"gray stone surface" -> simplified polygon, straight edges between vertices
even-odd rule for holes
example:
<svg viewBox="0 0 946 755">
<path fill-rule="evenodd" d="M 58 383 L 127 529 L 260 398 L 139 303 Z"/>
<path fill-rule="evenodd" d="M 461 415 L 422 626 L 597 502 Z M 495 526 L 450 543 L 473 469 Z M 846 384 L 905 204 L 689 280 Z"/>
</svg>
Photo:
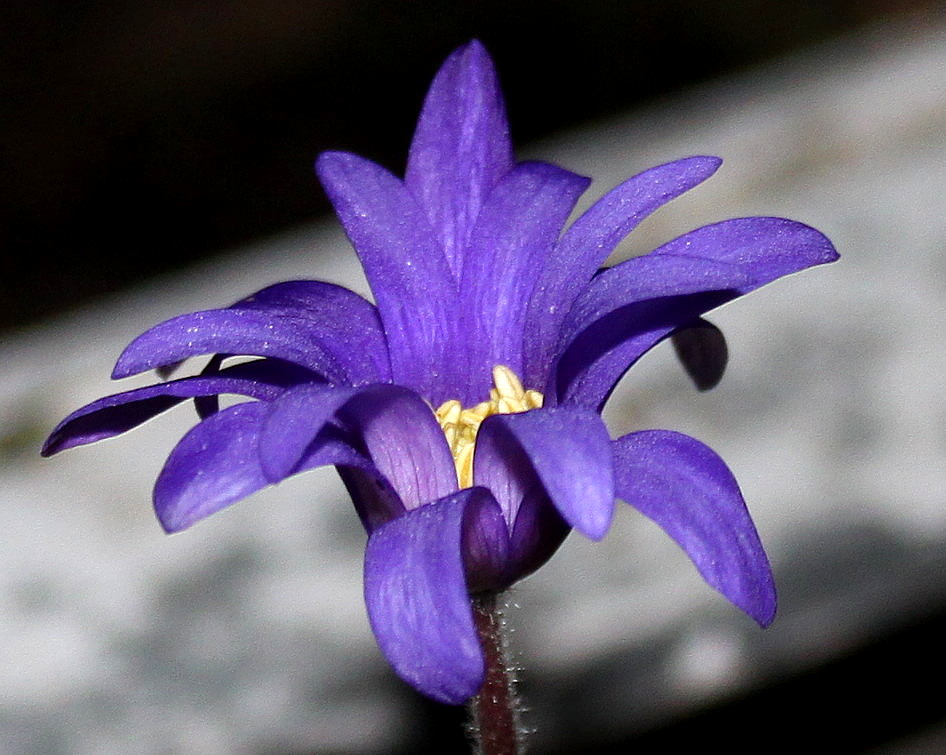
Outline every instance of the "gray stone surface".
<svg viewBox="0 0 946 755">
<path fill-rule="evenodd" d="M 614 433 L 659 426 L 689 433 L 712 445 L 736 471 L 773 562 L 781 590 L 780 617 L 763 633 L 702 584 L 682 554 L 652 525 L 630 510 L 621 511 L 609 536 L 597 545 L 573 535 L 549 564 L 514 590 L 512 617 L 539 751 L 556 737 L 629 731 L 834 657 L 946 599 L 946 407 L 943 377 L 946 286 L 946 29 L 907 25 L 866 33 L 526 150 L 595 177 L 589 200 L 627 175 L 659 162 L 697 153 L 719 154 L 727 160 L 716 177 L 647 220 L 618 253 L 637 254 L 698 225 L 737 215 L 776 214 L 807 222 L 828 233 L 844 256 L 839 264 L 785 279 L 710 316 L 730 339 L 731 365 L 721 386 L 707 395 L 693 391 L 667 348 L 659 348 L 628 374 L 606 415 Z M 111 362 L 131 337 L 166 316 L 228 302 L 268 283 L 298 277 L 330 279 L 366 291 L 353 255 L 334 223 L 314 226 L 113 298 L 67 318 L 4 339 L 0 352 L 0 738 L 4 753 L 97 753 L 379 751 L 411 739 L 414 709 L 373 644 L 360 595 L 362 531 L 333 472 L 319 470 L 258 494 L 180 535 L 165 537 L 149 510 L 150 486 L 168 451 L 194 420 L 188 408 L 179 408 L 125 437 L 42 461 L 35 453 L 47 430 L 70 409 L 116 388 L 107 378 Z"/>
</svg>

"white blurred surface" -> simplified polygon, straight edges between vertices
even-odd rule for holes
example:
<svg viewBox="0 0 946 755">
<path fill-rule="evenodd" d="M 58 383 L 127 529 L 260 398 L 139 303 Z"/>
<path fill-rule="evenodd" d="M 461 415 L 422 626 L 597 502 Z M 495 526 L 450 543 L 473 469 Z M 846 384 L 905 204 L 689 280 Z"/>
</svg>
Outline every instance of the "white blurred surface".
<svg viewBox="0 0 946 755">
<path fill-rule="evenodd" d="M 629 373 L 606 415 L 615 435 L 652 426 L 688 432 L 715 448 L 737 473 L 782 587 L 779 619 L 764 634 L 701 583 L 689 562 L 658 529 L 627 508 L 602 544 L 572 536 L 548 565 L 513 591 L 515 635 L 541 747 L 567 727 L 632 729 L 719 695 L 734 694 L 773 675 L 797 671 L 868 639 L 932 601 L 946 600 L 946 430 L 943 375 L 946 303 L 946 28 L 876 30 L 524 151 L 594 177 L 588 200 L 645 167 L 690 154 L 718 154 L 726 160 L 718 175 L 650 218 L 621 248 L 621 255 L 644 251 L 696 226 L 735 215 L 774 214 L 806 222 L 830 235 L 843 261 L 780 281 L 709 316 L 730 340 L 730 368 L 720 387 L 707 395 L 694 392 L 667 346 L 659 348 Z M 353 255 L 337 226 L 327 222 L 245 250 L 5 340 L 0 349 L 0 736 L 5 752 L 138 753 L 314 750 L 379 751 L 410 736 L 412 705 L 373 645 L 360 594 L 363 536 L 343 489 L 330 469 L 311 473 L 254 496 L 179 535 L 165 536 L 150 511 L 150 486 L 174 442 L 195 421 L 191 409 L 182 406 L 126 436 L 42 461 L 37 454 L 44 432 L 81 403 L 147 379 L 114 385 L 106 378 L 120 349 L 143 329 L 171 315 L 225 304 L 279 279 L 318 277 L 367 291 Z M 580 688 L 584 696 L 563 709 L 562 696 Z"/>
</svg>

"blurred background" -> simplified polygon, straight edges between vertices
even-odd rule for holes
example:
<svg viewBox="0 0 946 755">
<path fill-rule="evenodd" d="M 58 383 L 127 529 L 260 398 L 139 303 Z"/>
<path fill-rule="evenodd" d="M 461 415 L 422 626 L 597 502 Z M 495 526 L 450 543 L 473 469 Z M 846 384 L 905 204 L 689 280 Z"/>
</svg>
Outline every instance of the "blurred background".
<svg viewBox="0 0 946 755">
<path fill-rule="evenodd" d="M 735 215 L 780 214 L 815 225 L 836 241 L 843 263 L 780 283 L 711 317 L 730 337 L 732 369 L 717 391 L 698 397 L 668 353 L 656 353 L 633 372 L 609 409 L 614 434 L 645 426 L 687 431 L 716 448 L 736 470 L 769 551 L 782 589 L 781 617 L 763 634 L 707 590 L 655 528 L 626 513 L 602 545 L 571 539 L 549 565 L 514 592 L 512 614 L 537 752 L 651 752 L 695 746 L 754 752 L 772 742 L 822 751 L 946 752 L 946 703 L 928 688 L 942 680 L 946 601 L 946 495 L 942 333 L 946 327 L 946 14 L 940 3 L 905 0 L 605 2 L 218 2 L 38 2 L 0 7 L 0 518 L 0 750 L 7 752 L 463 752 L 462 713 L 421 700 L 393 678 L 369 635 L 360 593 L 361 532 L 333 475 L 319 472 L 263 493 L 183 535 L 164 537 L 148 509 L 151 482 L 174 441 L 193 421 L 184 409 L 123 439 L 42 462 L 35 456 L 45 434 L 66 412 L 108 391 L 111 362 L 129 338 L 166 316 L 227 303 L 270 282 L 298 276 L 365 287 L 311 170 L 322 149 L 354 150 L 401 173 L 414 122 L 431 77 L 448 52 L 475 35 L 496 59 L 520 156 L 547 158 L 596 178 L 590 197 L 650 165 L 694 153 L 720 154 L 727 162 L 717 177 L 648 220 L 618 254 L 638 254 L 698 225 Z"/>
</svg>

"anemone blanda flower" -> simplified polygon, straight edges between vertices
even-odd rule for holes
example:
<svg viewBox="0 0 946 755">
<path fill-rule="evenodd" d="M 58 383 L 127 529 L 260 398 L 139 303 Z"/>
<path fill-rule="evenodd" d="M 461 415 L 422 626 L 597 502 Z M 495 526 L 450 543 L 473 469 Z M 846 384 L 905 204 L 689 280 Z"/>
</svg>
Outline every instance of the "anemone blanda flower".
<svg viewBox="0 0 946 755">
<path fill-rule="evenodd" d="M 213 355 L 202 373 L 102 398 L 72 413 L 52 432 L 44 454 L 115 436 L 190 398 L 202 419 L 173 449 L 154 487 L 154 506 L 164 529 L 176 532 L 265 486 L 317 466 L 336 465 L 366 529 L 365 596 L 371 625 L 382 650 L 398 673 L 417 689 L 441 701 L 458 704 L 477 692 L 485 667 L 471 612 L 470 593 L 502 590 L 545 563 L 572 528 L 594 540 L 606 535 L 618 497 L 655 521 L 685 550 L 707 582 L 763 626 L 773 620 L 776 598 L 770 567 L 735 480 L 715 452 L 691 437 L 665 430 L 638 431 L 612 441 L 599 413 L 622 374 L 656 343 L 699 322 L 700 314 L 782 276 L 837 258 L 831 243 L 816 230 L 789 220 L 767 217 L 731 219 L 692 231 L 643 256 L 599 270 L 613 249 L 647 214 L 711 176 L 721 163 L 716 157 L 689 157 L 647 170 L 611 190 L 566 228 L 562 228 L 590 180 L 545 162 L 514 162 L 502 99 L 489 56 L 474 41 L 450 55 L 431 85 L 415 132 L 404 181 L 361 157 L 334 151 L 319 156 L 316 171 L 364 267 L 375 302 L 328 282 L 294 281 L 270 286 L 226 308 L 191 313 L 161 323 L 134 340 L 118 358 L 113 378 L 172 368 L 190 356 Z M 220 394 L 235 394 L 251 400 L 219 409 Z M 258 359 L 226 365 L 232 355 Z"/>
</svg>

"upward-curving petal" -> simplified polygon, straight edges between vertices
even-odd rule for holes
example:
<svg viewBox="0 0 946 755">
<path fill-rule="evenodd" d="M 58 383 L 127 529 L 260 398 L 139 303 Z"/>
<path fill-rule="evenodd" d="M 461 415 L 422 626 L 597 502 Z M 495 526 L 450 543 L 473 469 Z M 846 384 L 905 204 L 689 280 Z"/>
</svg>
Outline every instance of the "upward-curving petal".
<svg viewBox="0 0 946 755">
<path fill-rule="evenodd" d="M 502 96 L 491 60 L 481 44 L 475 40 L 451 53 L 437 74 L 427 95 L 410 150 L 404 183 L 425 212 L 437 241 L 455 277 L 459 278 L 464 252 L 479 211 L 491 189 L 513 165 L 512 149 Z"/>
<path fill-rule="evenodd" d="M 408 512 L 379 527 L 370 535 L 365 556 L 365 599 L 372 628 L 382 651 L 399 675 L 418 690 L 445 704 L 461 704 L 475 694 L 483 683 L 485 664 L 476 631 L 465 576 L 462 549 L 464 513 L 470 504 L 479 501 L 489 506 L 489 493 L 482 488 L 469 488 Z"/>
<path fill-rule="evenodd" d="M 482 208 L 472 233 L 460 280 L 462 306 L 457 307 L 460 334 L 475 334 L 465 340 L 465 361 L 468 384 L 457 393 L 461 401 L 473 403 L 480 399 L 483 385 L 489 385 L 492 367 L 501 363 L 521 375 L 526 307 L 536 281 L 536 273 L 544 268 L 561 229 L 580 195 L 588 185 L 588 179 L 546 163 L 520 163 L 501 179 Z"/>
<path fill-rule="evenodd" d="M 399 180 L 378 165 L 354 155 L 337 152 L 321 154 L 317 162 L 318 175 L 361 261 L 374 296 L 387 338 L 394 382 L 411 387 L 437 403 L 449 398 L 451 382 L 463 370 L 451 354 L 455 344 L 452 311 L 457 305 L 457 282 L 434 236 L 428 220 L 412 195 Z"/>
<path fill-rule="evenodd" d="M 600 198 L 567 229 L 557 244 L 552 263 L 541 271 L 529 308 L 526 329 L 530 336 L 526 344 L 524 378 L 527 385 L 543 385 L 553 357 L 561 326 L 574 300 L 622 239 L 626 236 L 646 217 L 660 207 L 710 177 L 719 167 L 721 160 L 715 157 L 694 156 L 651 168 L 623 182 Z"/>
<path fill-rule="evenodd" d="M 688 436 L 670 431 L 655 430 L 632 433 L 613 442 L 617 496 L 636 508 L 659 525 L 682 547 L 707 582 L 764 627 L 772 622 L 776 610 L 776 592 L 770 566 L 735 479 L 723 461 L 708 447 Z"/>
</svg>

